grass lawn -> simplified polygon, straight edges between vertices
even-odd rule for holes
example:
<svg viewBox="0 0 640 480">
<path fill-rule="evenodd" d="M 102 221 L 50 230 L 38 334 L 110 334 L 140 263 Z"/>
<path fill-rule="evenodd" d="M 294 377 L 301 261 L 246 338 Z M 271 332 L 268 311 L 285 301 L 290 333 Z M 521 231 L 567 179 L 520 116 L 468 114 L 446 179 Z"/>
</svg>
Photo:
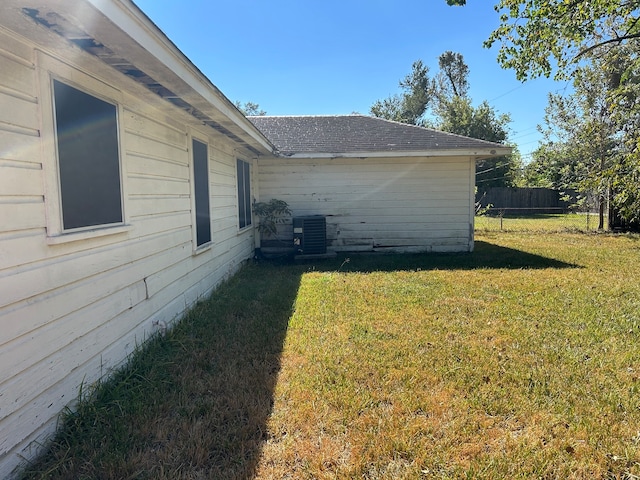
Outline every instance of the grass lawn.
<svg viewBox="0 0 640 480">
<path fill-rule="evenodd" d="M 134 359 L 128 369 L 96 392 L 96 401 L 83 403 L 77 414 L 70 415 L 46 458 L 32 467 L 26 478 L 177 478 L 268 479 L 362 478 L 373 479 L 426 478 L 590 478 L 638 478 L 640 467 L 640 237 L 578 234 L 485 233 L 477 238 L 476 252 L 468 255 L 355 256 L 330 263 L 298 265 L 259 264 L 246 267 L 163 338 L 158 338 Z"/>
<path fill-rule="evenodd" d="M 571 213 L 567 214 L 535 214 L 518 216 L 508 215 L 503 216 L 497 215 L 484 215 L 475 217 L 475 225 L 476 231 L 485 233 L 499 231 L 503 231 L 520 232 L 524 231 L 547 232 L 593 232 L 598 230 L 599 217 L 597 213 Z M 607 217 L 604 220 L 605 229 L 607 224 Z"/>
</svg>

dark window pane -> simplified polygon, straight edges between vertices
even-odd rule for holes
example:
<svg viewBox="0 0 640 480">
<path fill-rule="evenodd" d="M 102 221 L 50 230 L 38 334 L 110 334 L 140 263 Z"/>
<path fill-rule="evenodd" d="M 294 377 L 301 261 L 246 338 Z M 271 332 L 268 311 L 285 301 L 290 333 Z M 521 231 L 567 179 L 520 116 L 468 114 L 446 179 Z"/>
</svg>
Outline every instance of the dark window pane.
<svg viewBox="0 0 640 480">
<path fill-rule="evenodd" d="M 244 193 L 245 201 L 244 199 L 245 207 L 245 226 L 251 225 L 251 193 L 250 184 L 251 186 L 250 177 L 250 164 L 246 162 L 243 162 L 244 166 Z"/>
<path fill-rule="evenodd" d="M 197 247 L 211 241 L 210 215 L 209 192 L 208 167 L 208 158 L 207 145 L 193 139 L 194 182 L 196 221 L 196 227 Z"/>
<path fill-rule="evenodd" d="M 246 225 L 245 214 L 245 206 L 244 185 L 243 162 L 241 160 L 237 160 L 237 176 L 238 198 L 238 205 L 239 227 L 243 229 Z"/>
<path fill-rule="evenodd" d="M 96 225 L 122 223 L 121 185 L 119 160 L 116 106 L 101 100 L 58 81 L 54 81 L 55 114 L 58 152 L 63 223 L 64 229 L 71 229 Z"/>
<path fill-rule="evenodd" d="M 238 159 L 237 162 L 237 176 L 238 198 L 238 209 L 239 225 L 241 229 L 251 224 L 251 204 L 250 181 L 250 164 Z"/>
</svg>

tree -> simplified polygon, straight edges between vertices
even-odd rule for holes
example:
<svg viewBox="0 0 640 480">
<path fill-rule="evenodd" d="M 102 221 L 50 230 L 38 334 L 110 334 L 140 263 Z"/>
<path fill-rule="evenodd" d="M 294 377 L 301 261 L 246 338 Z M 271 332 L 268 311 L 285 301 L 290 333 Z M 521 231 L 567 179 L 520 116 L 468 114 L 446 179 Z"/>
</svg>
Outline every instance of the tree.
<svg viewBox="0 0 640 480">
<path fill-rule="evenodd" d="M 403 92 L 375 102 L 370 109 L 372 115 L 394 121 L 416 125 L 423 125 L 424 115 L 433 97 L 434 88 L 433 81 L 429 76 L 429 70 L 420 59 L 413 63 L 411 73 L 398 83 Z"/>
<path fill-rule="evenodd" d="M 612 117 L 619 126 L 621 138 L 620 157 L 614 166 L 611 175 L 612 202 L 621 217 L 629 223 L 640 224 L 640 138 L 638 134 L 640 130 L 640 43 L 636 42 L 617 48 L 614 52 L 610 52 L 607 70 L 610 76 L 610 106 Z"/>
<path fill-rule="evenodd" d="M 468 94 L 469 87 L 468 80 L 469 70 L 462 55 L 448 50 L 438 57 L 439 70 L 435 78 L 431 79 L 428 74 L 429 70 L 420 60 L 413 63 L 412 72 L 399 82 L 403 92 L 375 102 L 371 108 L 371 115 L 399 122 L 431 127 L 447 132 L 498 143 L 506 143 L 508 134 L 509 115 L 497 113 L 486 101 L 474 108 Z M 485 159 L 477 163 L 476 184 L 482 189 L 494 186 L 510 186 L 517 183 L 520 171 L 520 158 L 517 152 L 510 156 Z"/>
<path fill-rule="evenodd" d="M 640 37 L 640 6 L 636 0 L 501 0 L 493 7 L 500 15 L 500 25 L 485 42 L 485 46 L 489 48 L 496 42 L 501 42 L 498 58 L 499 63 L 505 68 L 514 68 L 518 79 L 524 80 L 542 75 L 549 77 L 554 67 L 558 69 L 558 76 L 567 79 L 584 56 L 599 55 L 628 44 L 637 42 Z M 466 6 L 466 0 L 446 0 L 449 6 Z"/>
<path fill-rule="evenodd" d="M 617 160 L 608 168 L 587 168 L 586 172 L 595 177 L 589 180 L 601 188 L 605 172 L 612 190 L 612 202 L 626 221 L 640 220 L 640 141 L 637 133 L 640 126 L 640 4 L 637 0 L 499 0 L 494 8 L 500 15 L 500 24 L 484 43 L 487 48 L 499 43 L 498 62 L 505 68 L 513 69 L 518 79 L 523 81 L 543 75 L 549 77 L 555 72 L 555 78 L 571 78 L 579 75 L 582 69 L 598 65 L 607 73 L 607 106 L 610 123 L 618 124 L 619 141 L 616 147 Z M 593 136 L 585 140 L 598 144 L 603 140 L 595 130 L 590 130 Z M 467 0 L 447 0 L 448 5 L 465 5 Z M 599 159 L 600 166 L 608 163 L 604 158 L 611 158 L 609 154 Z M 562 150 L 553 148 L 554 155 Z"/>
<path fill-rule="evenodd" d="M 437 84 L 437 89 L 440 96 L 451 97 L 467 97 L 469 88 L 468 79 L 469 69 L 464 60 L 463 56 L 459 53 L 449 51 L 445 51 L 438 59 L 440 69 L 436 78 Z"/>
<path fill-rule="evenodd" d="M 608 199 L 614 208 L 623 219 L 632 224 L 640 219 L 640 145 L 637 133 L 640 123 L 639 95 L 640 87 L 640 67 L 637 60 L 638 45 L 625 45 L 609 51 L 574 71 L 574 93 L 565 98 L 558 95 L 551 95 L 547 109 L 545 137 L 546 141 L 535 153 L 534 160 L 527 168 L 526 175 L 529 181 L 551 184 L 555 188 L 570 188 L 578 190 L 582 196 L 594 195 L 599 199 L 600 227 L 604 226 L 604 214 L 605 204 Z"/>
<path fill-rule="evenodd" d="M 599 56 L 611 50 L 635 41 L 640 37 L 640 10 L 636 0 L 500 0 L 494 9 L 500 13 L 501 24 L 490 36 L 484 46 L 491 47 L 496 41 L 501 43 L 498 55 L 498 61 L 503 67 L 514 69 L 518 79 L 524 80 L 542 75 L 549 76 L 556 67 L 557 77 L 568 78 L 579 65 L 579 62 L 589 56 Z M 464 1 L 448 0 L 449 4 L 464 4 Z"/>
<path fill-rule="evenodd" d="M 576 70 L 574 74 L 574 93 L 565 97 L 555 94 L 550 94 L 545 116 L 546 129 L 542 129 L 547 143 L 540 151 L 537 168 L 539 172 L 542 165 L 548 168 L 547 175 L 552 176 L 551 182 L 555 188 L 569 188 L 577 190 L 582 196 L 595 195 L 598 200 L 599 212 L 599 229 L 604 228 L 604 215 L 614 168 L 621 154 L 621 137 L 619 133 L 619 126 L 612 114 L 610 91 L 617 88 L 616 74 L 607 58 L 601 58 Z M 549 155 L 556 161 L 550 162 L 544 155 Z"/>
<path fill-rule="evenodd" d="M 243 103 L 239 101 L 234 102 L 234 104 L 245 116 L 265 116 L 267 112 L 260 108 L 259 104 L 251 102 L 247 102 Z"/>
<path fill-rule="evenodd" d="M 574 176 L 572 168 L 573 162 L 569 154 L 561 143 L 547 143 L 539 146 L 532 154 L 532 160 L 523 168 L 523 181 L 526 186 L 531 187 L 539 187 L 563 190 L 569 188 L 573 189 L 572 184 Z"/>
<path fill-rule="evenodd" d="M 466 97 L 455 96 L 450 99 L 440 103 L 438 111 L 438 128 L 447 132 L 497 143 L 506 143 L 508 136 L 508 125 L 511 118 L 506 114 L 499 114 L 485 101 L 476 107 L 472 106 L 471 99 Z M 476 185 L 481 192 L 491 187 L 512 186 L 517 183 L 520 171 L 519 156 L 515 153 L 508 156 L 496 157 L 480 160 L 476 164 Z"/>
<path fill-rule="evenodd" d="M 640 225 L 640 195 L 638 191 L 640 183 L 640 162 L 637 157 L 637 154 L 622 157 L 619 162 L 614 167 L 612 174 L 611 183 L 612 195 L 611 199 L 619 215 L 628 223 L 636 226 Z"/>
<path fill-rule="evenodd" d="M 474 108 L 468 94 L 469 87 L 468 80 L 469 69 L 462 55 L 448 50 L 439 56 L 439 70 L 435 78 L 431 79 L 428 74 L 428 68 L 419 60 L 413 63 L 412 72 L 399 83 L 404 92 L 374 103 L 371 109 L 371 115 L 400 122 L 435 128 L 447 132 L 498 143 L 507 143 L 509 115 L 497 113 L 486 101 Z M 477 163 L 476 184 L 483 189 L 493 186 L 507 186 L 514 185 L 518 179 L 520 168 L 519 154 L 482 160 Z"/>
</svg>

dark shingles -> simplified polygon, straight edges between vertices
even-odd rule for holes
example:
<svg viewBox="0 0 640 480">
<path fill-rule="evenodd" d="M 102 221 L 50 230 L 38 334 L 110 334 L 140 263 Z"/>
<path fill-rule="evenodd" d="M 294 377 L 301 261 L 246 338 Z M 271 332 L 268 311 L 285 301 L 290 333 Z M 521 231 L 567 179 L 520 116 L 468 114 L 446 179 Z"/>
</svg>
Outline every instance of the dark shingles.
<svg viewBox="0 0 640 480">
<path fill-rule="evenodd" d="M 344 115 L 342 116 L 253 116 L 248 118 L 274 145 L 280 153 L 285 155 L 318 153 L 331 154 L 365 152 L 409 152 L 466 149 L 470 150 L 504 148 L 504 145 L 470 138 L 429 129 L 362 115 Z"/>
</svg>

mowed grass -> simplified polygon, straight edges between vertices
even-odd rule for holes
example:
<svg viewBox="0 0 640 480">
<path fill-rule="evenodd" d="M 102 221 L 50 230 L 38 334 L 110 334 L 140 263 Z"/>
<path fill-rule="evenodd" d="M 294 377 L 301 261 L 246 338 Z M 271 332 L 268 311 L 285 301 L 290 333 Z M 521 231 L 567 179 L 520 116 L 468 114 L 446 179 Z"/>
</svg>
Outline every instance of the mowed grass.
<svg viewBox="0 0 640 480">
<path fill-rule="evenodd" d="M 597 213 L 570 213 L 566 214 L 550 214 L 510 215 L 501 216 L 496 214 L 477 216 L 475 219 L 475 225 L 476 231 L 485 233 L 499 231 L 520 232 L 524 231 L 535 232 L 593 232 L 598 229 L 599 217 Z M 605 227 L 607 224 L 607 220 L 605 217 L 604 221 Z"/>
<path fill-rule="evenodd" d="M 479 235 L 475 253 L 459 255 L 356 256 L 327 263 L 296 265 L 259 264 L 247 266 L 167 335 L 157 339 L 131 362 L 129 368 L 96 392 L 96 401 L 83 403 L 78 414 L 71 415 L 46 457 L 31 468 L 27 478 L 255 478 L 259 479 L 388 478 L 574 478 L 631 479 L 640 473 L 640 236 L 499 233 Z"/>
</svg>

